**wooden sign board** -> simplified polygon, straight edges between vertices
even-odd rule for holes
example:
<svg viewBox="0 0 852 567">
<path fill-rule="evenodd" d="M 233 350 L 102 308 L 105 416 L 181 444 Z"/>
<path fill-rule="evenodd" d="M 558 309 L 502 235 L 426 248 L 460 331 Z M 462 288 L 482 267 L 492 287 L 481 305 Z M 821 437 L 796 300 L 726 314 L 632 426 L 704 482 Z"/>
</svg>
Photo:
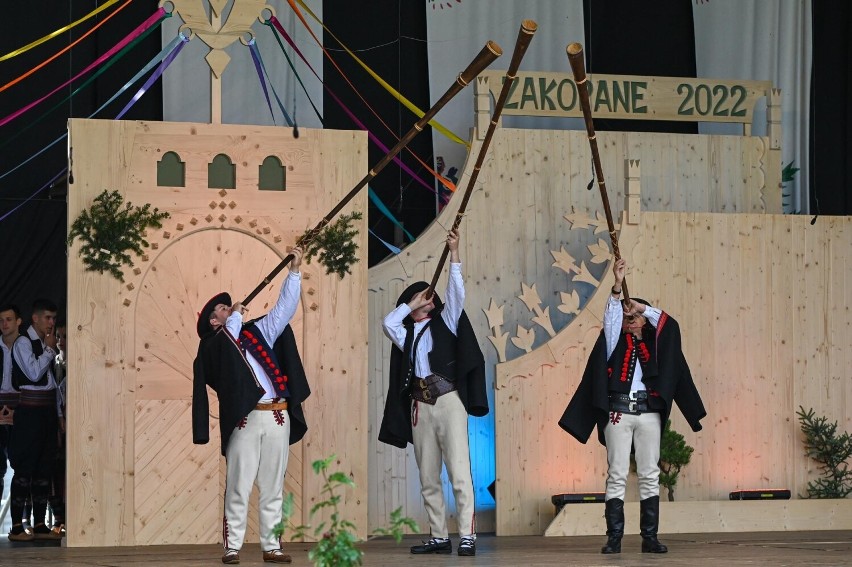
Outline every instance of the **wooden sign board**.
<svg viewBox="0 0 852 567">
<path fill-rule="evenodd" d="M 596 117 L 641 120 L 752 123 L 755 103 L 771 90 L 771 81 L 745 81 L 698 78 L 589 74 L 588 81 L 592 111 Z M 582 117 L 582 111 L 575 82 L 570 74 L 538 71 L 519 72 L 503 111 L 503 115 L 566 117 Z M 497 99 L 506 73 L 502 71 L 484 71 L 477 79 L 477 92 L 487 90 Z"/>
</svg>

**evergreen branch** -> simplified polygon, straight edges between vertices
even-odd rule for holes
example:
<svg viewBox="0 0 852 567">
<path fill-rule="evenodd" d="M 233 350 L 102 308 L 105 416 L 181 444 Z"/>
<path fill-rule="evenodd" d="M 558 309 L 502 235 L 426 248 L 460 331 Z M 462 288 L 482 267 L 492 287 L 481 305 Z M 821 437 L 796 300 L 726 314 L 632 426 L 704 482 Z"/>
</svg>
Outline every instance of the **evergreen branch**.
<svg viewBox="0 0 852 567">
<path fill-rule="evenodd" d="M 72 225 L 66 241 L 69 247 L 78 237 L 81 243 L 79 253 L 84 265 L 88 271 L 108 272 L 123 283 L 122 267 L 134 265 L 129 252 L 139 255 L 143 254 L 143 248 L 149 247 L 149 243 L 144 239 L 143 234 L 148 227 L 162 228 L 162 220 L 170 217 L 169 212 L 162 212 L 148 204 L 141 207 L 134 207 L 129 201 L 125 204 L 122 195 L 117 191 L 109 192 L 105 189 L 94 201 L 90 208 L 82 211 Z"/>
</svg>

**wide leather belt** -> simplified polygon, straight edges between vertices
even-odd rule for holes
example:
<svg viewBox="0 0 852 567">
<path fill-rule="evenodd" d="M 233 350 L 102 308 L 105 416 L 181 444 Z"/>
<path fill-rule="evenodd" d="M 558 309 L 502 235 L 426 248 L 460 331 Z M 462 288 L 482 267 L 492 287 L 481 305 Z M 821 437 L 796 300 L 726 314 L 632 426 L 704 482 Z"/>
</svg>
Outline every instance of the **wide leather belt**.
<svg viewBox="0 0 852 567">
<path fill-rule="evenodd" d="M 44 390 L 39 390 L 21 389 L 18 407 L 56 407 L 56 389 Z"/>
<path fill-rule="evenodd" d="M 456 390 L 456 385 L 448 380 L 440 376 L 433 374 L 425 378 L 418 378 L 414 380 L 411 395 L 412 399 L 432 405 L 436 403 L 438 397 L 450 392 Z"/>
<path fill-rule="evenodd" d="M 288 410 L 288 402 L 285 400 L 277 402 L 269 403 L 260 403 L 256 405 L 255 410 L 264 410 L 268 411 L 279 410 Z"/>
<path fill-rule="evenodd" d="M 638 414 L 650 411 L 648 400 L 648 395 L 647 391 L 635 391 L 628 393 L 620 393 L 610 392 L 609 397 L 609 411 Z"/>
</svg>

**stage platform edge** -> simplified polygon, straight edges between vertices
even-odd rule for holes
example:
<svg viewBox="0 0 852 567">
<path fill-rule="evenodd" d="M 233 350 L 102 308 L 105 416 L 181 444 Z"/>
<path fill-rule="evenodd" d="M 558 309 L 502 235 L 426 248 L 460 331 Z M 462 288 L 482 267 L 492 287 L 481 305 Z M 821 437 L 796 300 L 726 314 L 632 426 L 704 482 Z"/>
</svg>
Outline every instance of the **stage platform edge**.
<svg viewBox="0 0 852 567">
<path fill-rule="evenodd" d="M 762 532 L 828 530 L 852 530 L 852 499 L 795 499 L 789 500 L 746 501 L 692 501 L 676 502 L 660 501 L 660 534 L 725 532 Z M 564 506 L 545 531 L 544 536 L 600 535 L 605 533 L 604 504 L 600 503 L 572 504 Z M 626 502 L 625 507 L 625 534 L 639 534 L 639 502 Z"/>
</svg>

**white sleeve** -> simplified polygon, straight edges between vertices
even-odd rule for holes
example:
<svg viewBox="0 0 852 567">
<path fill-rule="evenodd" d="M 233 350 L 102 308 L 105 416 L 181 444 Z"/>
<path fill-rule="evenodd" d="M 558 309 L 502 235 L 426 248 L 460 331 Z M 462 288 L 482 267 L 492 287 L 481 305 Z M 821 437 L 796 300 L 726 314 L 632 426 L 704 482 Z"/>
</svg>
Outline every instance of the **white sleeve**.
<svg viewBox="0 0 852 567">
<path fill-rule="evenodd" d="M 300 297 L 301 283 L 301 272 L 290 272 L 282 286 L 277 302 L 270 312 L 255 323 L 271 347 L 295 315 Z"/>
<path fill-rule="evenodd" d="M 242 314 L 235 310 L 227 319 L 225 323 L 226 330 L 232 335 L 233 338 L 238 340 L 241 331 L 242 323 Z"/>
<path fill-rule="evenodd" d="M 657 327 L 662 311 L 658 308 L 650 306 L 646 306 L 644 311 L 642 314 L 648 321 L 652 326 Z"/>
<path fill-rule="evenodd" d="M 465 295 L 464 284 L 462 274 L 462 263 L 451 263 L 450 267 L 444 308 L 441 313 L 442 318 L 447 326 L 453 334 L 457 334 L 458 321 L 464 308 Z"/>
<path fill-rule="evenodd" d="M 618 342 L 621 333 L 623 318 L 623 311 L 620 301 L 610 294 L 606 307 L 603 321 L 607 350 L 607 360 L 611 356 Z"/>
<path fill-rule="evenodd" d="M 407 304 L 403 303 L 387 315 L 383 321 L 383 329 L 385 334 L 400 350 L 404 350 L 404 345 L 407 331 L 403 324 L 403 320 L 411 313 L 411 309 Z"/>
</svg>

